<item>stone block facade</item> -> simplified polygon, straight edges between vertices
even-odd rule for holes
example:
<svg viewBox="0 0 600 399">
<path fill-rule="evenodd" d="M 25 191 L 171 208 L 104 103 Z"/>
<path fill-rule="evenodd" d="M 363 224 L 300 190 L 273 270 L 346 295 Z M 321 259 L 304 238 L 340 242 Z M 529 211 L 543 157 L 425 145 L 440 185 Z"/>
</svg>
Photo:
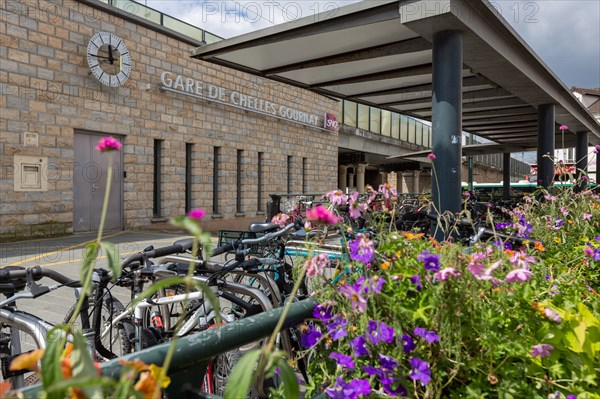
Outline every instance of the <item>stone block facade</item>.
<svg viewBox="0 0 600 399">
<path fill-rule="evenodd" d="M 74 190 L 74 138 L 77 133 L 93 133 L 119 136 L 123 143 L 123 165 L 116 173 L 127 173 L 123 181 L 122 228 L 137 228 L 151 225 L 155 215 L 153 211 L 154 148 L 155 140 L 162 140 L 160 214 L 164 218 L 184 214 L 185 207 L 186 144 L 192 144 L 192 206 L 207 209 L 207 228 L 214 230 L 223 225 L 245 229 L 248 221 L 264 218 L 258 207 L 258 154 L 262 153 L 262 210 L 266 208 L 269 193 L 288 191 L 288 169 L 291 192 L 323 192 L 337 185 L 337 133 L 178 93 L 161 90 L 161 74 L 166 71 L 189 78 L 313 114 L 338 113 L 336 101 L 283 84 L 190 58 L 194 45 L 173 35 L 158 25 L 154 28 L 75 0 L 51 1 L 10 0 L 0 3 L 0 164 L 0 237 L 9 237 L 60 234 L 72 231 Z M 111 32 L 124 40 L 132 59 L 132 73 L 127 82 L 119 87 L 104 86 L 90 73 L 86 51 L 89 40 L 96 32 Z M 14 191 L 15 156 L 47 157 L 48 168 L 41 173 L 48 183 L 47 191 Z M 218 216 L 213 209 L 214 147 L 219 147 L 219 203 Z M 24 133 L 37 133 L 37 145 L 25 145 Z M 237 155 L 242 150 L 241 179 L 238 178 Z M 237 205 L 238 182 L 241 182 L 241 213 Z"/>
</svg>

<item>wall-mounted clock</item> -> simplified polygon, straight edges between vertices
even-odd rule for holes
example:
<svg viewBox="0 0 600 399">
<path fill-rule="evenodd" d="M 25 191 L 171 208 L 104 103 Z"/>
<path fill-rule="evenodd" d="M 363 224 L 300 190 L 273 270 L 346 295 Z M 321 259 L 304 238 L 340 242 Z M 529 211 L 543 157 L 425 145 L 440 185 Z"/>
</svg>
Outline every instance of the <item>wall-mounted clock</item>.
<svg viewBox="0 0 600 399">
<path fill-rule="evenodd" d="M 98 32 L 90 40 L 87 47 L 87 60 L 92 73 L 100 82 L 107 86 L 116 87 L 123 85 L 129 78 L 132 70 L 131 61 L 131 56 L 123 40 L 117 36 L 109 32 Z"/>
</svg>

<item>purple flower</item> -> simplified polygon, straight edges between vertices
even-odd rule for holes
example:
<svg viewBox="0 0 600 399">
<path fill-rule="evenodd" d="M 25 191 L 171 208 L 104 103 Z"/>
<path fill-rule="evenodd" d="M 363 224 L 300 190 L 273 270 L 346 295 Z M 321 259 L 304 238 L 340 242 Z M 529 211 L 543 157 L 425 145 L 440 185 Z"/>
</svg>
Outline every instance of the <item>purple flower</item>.
<svg viewBox="0 0 600 399">
<path fill-rule="evenodd" d="M 387 377 L 381 378 L 380 381 L 383 387 L 385 393 L 393 397 L 400 397 L 398 396 L 406 397 L 408 394 L 405 388 L 399 383 L 396 389 L 392 388 L 392 386 L 398 379 L 388 376 Z"/>
<path fill-rule="evenodd" d="M 349 356 L 339 353 L 334 352 L 330 353 L 329 358 L 335 359 L 337 361 L 338 365 L 349 369 L 354 369 L 355 365 L 353 360 L 351 356 Z"/>
<path fill-rule="evenodd" d="M 379 354 L 378 355 L 379 359 L 382 369 L 390 371 L 394 371 L 398 365 L 398 363 L 393 357 L 385 355 Z"/>
<path fill-rule="evenodd" d="M 339 287 L 339 291 L 347 298 L 351 300 L 351 305 L 352 309 L 356 310 L 362 313 L 366 311 L 367 307 L 367 303 L 366 299 L 362 297 L 362 288 L 359 282 L 353 284 L 345 284 Z"/>
<path fill-rule="evenodd" d="M 600 248 L 596 248 L 594 251 L 593 258 L 593 260 L 598 261 L 600 261 Z"/>
<path fill-rule="evenodd" d="M 431 381 L 429 365 L 426 361 L 418 358 L 410 358 L 409 363 L 410 361 L 411 367 L 411 371 L 409 375 L 412 380 L 416 381 L 420 381 L 423 386 L 425 386 Z"/>
<path fill-rule="evenodd" d="M 382 342 L 391 343 L 394 341 L 394 336 L 395 332 L 394 328 L 385 324 L 384 322 L 369 320 L 367 330 L 367 336 L 373 345 L 377 345 Z"/>
<path fill-rule="evenodd" d="M 424 263 L 425 270 L 436 272 L 439 270 L 440 263 L 440 259 L 441 255 L 439 254 L 431 254 L 429 250 L 425 250 L 418 255 L 417 260 Z"/>
<path fill-rule="evenodd" d="M 577 399 L 576 395 L 569 395 L 565 398 L 568 399 Z"/>
<path fill-rule="evenodd" d="M 349 245 L 350 249 L 350 259 L 358 261 L 364 263 L 368 263 L 372 260 L 374 253 L 374 244 L 365 234 L 359 233 L 355 240 L 350 241 Z"/>
<path fill-rule="evenodd" d="M 371 392 L 371 388 L 368 380 L 361 380 L 357 379 L 350 381 L 352 382 L 347 383 L 340 377 L 338 377 L 335 386 L 332 388 L 327 388 L 326 393 L 330 398 L 335 399 L 355 399 L 362 395 L 368 396 Z"/>
<path fill-rule="evenodd" d="M 429 331 L 424 328 L 418 327 L 417 326 L 414 330 L 414 334 L 423 338 L 426 339 L 429 344 L 433 344 L 432 343 L 440 340 L 439 336 L 433 331 Z"/>
<path fill-rule="evenodd" d="M 383 278 L 377 276 L 375 277 L 367 280 L 367 282 L 364 286 L 364 289 L 365 293 L 381 293 L 382 288 L 385 281 Z"/>
<path fill-rule="evenodd" d="M 300 339 L 300 343 L 302 347 L 307 348 L 309 348 L 315 345 L 319 340 L 322 336 L 321 332 L 315 329 L 315 327 L 311 325 L 307 331 L 301 335 Z"/>
<path fill-rule="evenodd" d="M 526 269 L 515 269 L 508 273 L 505 279 L 506 282 L 517 282 L 522 283 L 529 280 L 531 277 L 531 271 Z"/>
<path fill-rule="evenodd" d="M 332 319 L 330 323 L 326 326 L 328 331 L 331 335 L 332 340 L 336 341 L 347 336 L 347 328 L 348 321 L 341 316 L 337 315 Z"/>
<path fill-rule="evenodd" d="M 542 358 L 551 356 L 551 355 L 550 351 L 554 349 L 553 345 L 547 344 L 537 344 L 539 345 L 534 345 L 531 350 L 530 353 L 532 357 L 538 357 Z"/>
<path fill-rule="evenodd" d="M 554 230 L 558 230 L 559 229 L 563 226 L 564 222 L 562 219 L 556 219 L 555 222 L 554 226 L 552 227 Z"/>
<path fill-rule="evenodd" d="M 417 291 L 421 291 L 422 290 L 422 286 L 420 277 L 417 275 L 415 275 L 410 278 L 411 283 L 415 284 L 416 286 Z"/>
<path fill-rule="evenodd" d="M 324 323 L 332 319 L 334 315 L 333 312 L 333 307 L 334 303 L 329 301 L 324 303 L 316 305 L 313 311 L 313 317 L 318 319 Z"/>
<path fill-rule="evenodd" d="M 369 365 L 365 365 L 363 369 L 369 376 L 373 376 L 376 375 L 381 377 L 382 375 L 383 377 L 383 372 L 379 369 Z"/>
<path fill-rule="evenodd" d="M 366 345 L 366 340 L 364 336 L 358 336 L 350 341 L 350 345 L 353 350 L 356 357 L 360 357 L 368 355 L 368 351 Z"/>
<path fill-rule="evenodd" d="M 402 336 L 403 344 L 403 349 L 404 353 L 408 353 L 407 354 L 411 352 L 416 348 L 416 343 L 415 345 L 414 341 L 411 336 L 407 334 L 403 334 Z"/>
<path fill-rule="evenodd" d="M 500 222 L 496 223 L 496 229 L 500 230 L 504 230 L 512 226 L 512 223 L 510 222 Z"/>
</svg>

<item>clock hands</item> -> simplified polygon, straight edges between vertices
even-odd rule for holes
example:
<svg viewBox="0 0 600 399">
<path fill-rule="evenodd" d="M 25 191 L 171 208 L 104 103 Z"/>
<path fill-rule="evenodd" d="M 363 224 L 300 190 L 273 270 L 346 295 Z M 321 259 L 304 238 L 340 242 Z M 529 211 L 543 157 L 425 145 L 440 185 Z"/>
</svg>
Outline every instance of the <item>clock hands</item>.
<svg viewBox="0 0 600 399">
<path fill-rule="evenodd" d="M 111 65 L 115 62 L 114 61 L 112 45 L 109 45 L 108 48 L 109 57 L 108 58 Z"/>
</svg>

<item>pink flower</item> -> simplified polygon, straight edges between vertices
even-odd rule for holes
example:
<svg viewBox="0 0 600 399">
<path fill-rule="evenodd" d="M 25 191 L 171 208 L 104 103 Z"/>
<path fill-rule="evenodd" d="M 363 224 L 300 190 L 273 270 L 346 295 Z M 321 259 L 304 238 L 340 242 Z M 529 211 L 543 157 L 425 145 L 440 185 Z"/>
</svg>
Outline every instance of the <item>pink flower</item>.
<svg viewBox="0 0 600 399">
<path fill-rule="evenodd" d="M 539 344 L 534 346 L 533 345 L 530 353 L 532 357 L 538 357 L 542 358 L 551 356 L 550 351 L 554 349 L 553 345 L 547 344 Z"/>
<path fill-rule="evenodd" d="M 431 153 L 427 155 L 428 158 L 432 160 L 436 159 L 436 158 L 435 154 Z"/>
<path fill-rule="evenodd" d="M 556 201 L 557 197 L 549 195 L 545 194 L 547 195 L 544 195 L 544 198 L 549 201 Z"/>
<path fill-rule="evenodd" d="M 560 209 L 561 213 L 565 216 L 566 216 L 570 213 L 569 212 L 566 208 L 561 206 Z"/>
<path fill-rule="evenodd" d="M 592 216 L 592 214 L 587 213 L 583 213 L 582 215 L 582 219 L 585 220 L 591 220 Z"/>
<path fill-rule="evenodd" d="M 350 197 L 349 202 L 348 200 L 349 206 L 349 213 L 352 218 L 355 219 L 359 218 L 363 214 L 366 212 L 367 208 L 367 204 L 365 203 L 359 203 L 358 200 L 359 193 L 358 192 L 354 192 Z"/>
<path fill-rule="evenodd" d="M 116 151 L 120 150 L 122 146 L 121 142 L 113 137 L 108 136 L 103 138 L 97 143 L 96 148 L 98 151 L 103 152 Z"/>
<path fill-rule="evenodd" d="M 340 220 L 332 211 L 321 205 L 318 206 L 311 208 L 306 211 L 306 216 L 309 221 L 317 222 L 321 222 L 327 224 L 335 224 Z"/>
<path fill-rule="evenodd" d="M 544 310 L 544 314 L 550 319 L 558 323 L 562 322 L 560 315 L 553 310 L 549 308 L 545 308 Z"/>
<path fill-rule="evenodd" d="M 380 185 L 378 191 L 379 193 L 383 194 L 384 198 L 388 199 L 390 196 L 394 197 L 398 196 L 397 195 L 396 189 L 392 187 L 389 183 L 385 183 Z"/>
<path fill-rule="evenodd" d="M 203 209 L 197 208 L 195 209 L 193 209 L 188 212 L 187 217 L 192 218 L 190 219 L 200 220 L 205 216 L 205 212 Z"/>
<path fill-rule="evenodd" d="M 522 283 L 529 280 L 531 277 L 531 271 L 526 269 L 515 269 L 508 273 L 505 279 L 506 282 L 517 282 Z"/>
<path fill-rule="evenodd" d="M 461 272 L 452 267 L 448 267 L 441 270 L 435 273 L 434 276 L 437 280 L 441 281 L 445 281 L 449 279 L 451 277 L 455 277 L 457 278 L 461 276 Z"/>
<path fill-rule="evenodd" d="M 529 269 L 529 263 L 533 263 L 537 260 L 533 257 L 529 256 L 523 251 L 515 251 L 513 255 L 511 256 L 510 260 L 511 262 L 516 268 L 521 269 Z"/>
<path fill-rule="evenodd" d="M 558 128 L 562 131 L 567 130 L 568 128 L 568 126 L 566 125 L 562 125 Z"/>
<path fill-rule="evenodd" d="M 343 205 L 347 203 L 347 196 L 340 190 L 335 190 L 325 194 L 325 197 L 329 200 L 332 205 Z"/>
<path fill-rule="evenodd" d="M 284 227 L 286 226 L 289 220 L 289 216 L 287 214 L 279 213 L 272 218 L 271 222 L 272 224 L 276 224 L 283 228 Z"/>
<path fill-rule="evenodd" d="M 330 266 L 330 261 L 327 254 L 321 254 L 314 257 L 309 261 L 306 262 L 305 265 L 307 268 L 306 275 L 309 277 L 313 277 L 322 274 L 324 269 Z"/>
</svg>

